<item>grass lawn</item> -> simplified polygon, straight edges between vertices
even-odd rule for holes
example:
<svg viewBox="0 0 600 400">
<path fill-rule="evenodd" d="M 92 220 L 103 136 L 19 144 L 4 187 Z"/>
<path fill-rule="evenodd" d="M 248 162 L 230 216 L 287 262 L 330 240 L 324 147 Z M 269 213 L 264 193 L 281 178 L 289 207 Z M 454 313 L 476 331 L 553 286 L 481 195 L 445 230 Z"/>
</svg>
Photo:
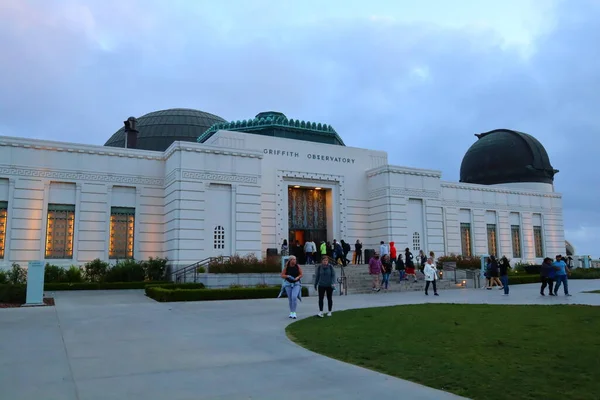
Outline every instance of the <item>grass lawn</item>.
<svg viewBox="0 0 600 400">
<path fill-rule="evenodd" d="M 292 340 L 309 349 L 327 356 L 473 399 L 499 400 L 504 399 L 590 399 L 598 400 L 600 392 L 600 307 L 567 305 L 545 306 L 525 306 L 425 304 L 354 310 L 336 312 L 332 318 L 310 318 L 291 323 L 286 330 Z"/>
</svg>

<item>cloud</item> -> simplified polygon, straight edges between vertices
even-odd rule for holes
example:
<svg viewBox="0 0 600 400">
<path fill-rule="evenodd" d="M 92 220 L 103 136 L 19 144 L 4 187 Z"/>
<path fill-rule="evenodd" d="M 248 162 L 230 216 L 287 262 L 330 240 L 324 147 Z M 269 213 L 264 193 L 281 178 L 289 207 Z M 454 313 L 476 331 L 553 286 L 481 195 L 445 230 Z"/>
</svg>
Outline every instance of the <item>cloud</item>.
<svg viewBox="0 0 600 400">
<path fill-rule="evenodd" d="M 501 34 L 488 24 L 464 26 L 445 26 L 396 18 L 380 10 L 357 17 L 334 18 L 305 11 L 302 15 L 289 5 L 275 6 L 269 1 L 218 8 L 214 2 L 104 1 L 63 1 L 60 6 L 13 0 L 0 4 L 0 39 L 5 62 L 0 63 L 0 82 L 0 130 L 5 134 L 101 144 L 130 116 L 170 107 L 193 107 L 217 114 L 227 119 L 247 119 L 264 110 L 277 109 L 291 117 L 330 123 L 350 146 L 387 150 L 393 164 L 441 169 L 446 180 L 457 180 L 462 156 L 475 140 L 474 134 L 501 127 L 530 132 L 546 146 L 554 166 L 561 171 L 555 181 L 557 190 L 564 194 L 565 226 L 576 248 L 596 256 L 600 216 L 596 211 L 600 190 L 594 152 L 600 140 L 600 127 L 595 116 L 600 104 L 600 49 L 596 44 L 600 36 L 600 8 L 595 1 L 559 2 L 545 18 L 553 23 L 547 30 L 528 41 L 528 50 L 508 45 Z"/>
</svg>

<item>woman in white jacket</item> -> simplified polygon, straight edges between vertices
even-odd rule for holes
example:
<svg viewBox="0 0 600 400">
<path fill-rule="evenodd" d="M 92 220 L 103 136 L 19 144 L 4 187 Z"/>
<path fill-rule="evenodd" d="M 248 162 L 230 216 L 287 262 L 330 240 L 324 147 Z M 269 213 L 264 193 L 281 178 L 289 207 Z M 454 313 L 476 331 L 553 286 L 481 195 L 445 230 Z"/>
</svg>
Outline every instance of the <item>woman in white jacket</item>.
<svg viewBox="0 0 600 400">
<path fill-rule="evenodd" d="M 428 295 L 428 290 L 431 282 L 433 287 L 435 297 L 438 296 L 436 285 L 437 275 L 437 268 L 433 262 L 433 258 L 429 257 L 424 267 L 424 272 L 426 284 L 425 289 L 425 294 Z"/>
</svg>

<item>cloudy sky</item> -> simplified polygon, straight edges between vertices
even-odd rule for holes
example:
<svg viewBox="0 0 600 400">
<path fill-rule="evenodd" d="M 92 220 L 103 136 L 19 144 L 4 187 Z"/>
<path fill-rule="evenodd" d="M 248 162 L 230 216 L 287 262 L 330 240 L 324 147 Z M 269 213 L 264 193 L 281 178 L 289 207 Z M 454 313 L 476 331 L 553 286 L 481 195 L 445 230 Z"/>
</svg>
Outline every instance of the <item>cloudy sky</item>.
<svg viewBox="0 0 600 400">
<path fill-rule="evenodd" d="M 295 0 L 0 0 L 0 134 L 103 145 L 126 118 L 165 108 L 186 107 L 211 112 L 229 120 L 247 119 L 264 110 L 280 110 L 289 117 L 329 123 L 340 133 L 347 145 L 388 151 L 392 164 L 443 170 L 444 180 L 458 180 L 461 158 L 475 139 L 474 134 L 501 127 L 529 132 L 544 144 L 556 169 L 556 189 L 564 194 L 566 235 L 580 254 L 600 255 L 600 181 L 596 159 L 600 135 L 600 1 L 594 0 Z"/>
</svg>

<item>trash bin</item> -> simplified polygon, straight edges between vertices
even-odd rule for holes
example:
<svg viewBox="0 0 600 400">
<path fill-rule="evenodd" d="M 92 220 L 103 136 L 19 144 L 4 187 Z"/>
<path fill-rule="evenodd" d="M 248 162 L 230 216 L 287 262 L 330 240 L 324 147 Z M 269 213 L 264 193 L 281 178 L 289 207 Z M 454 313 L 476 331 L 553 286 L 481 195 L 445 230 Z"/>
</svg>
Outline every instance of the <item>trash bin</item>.
<svg viewBox="0 0 600 400">
<path fill-rule="evenodd" d="M 375 250 L 373 249 L 365 249 L 364 252 L 364 257 L 363 262 L 366 264 L 368 264 L 370 259 L 372 258 L 375 253 Z"/>
</svg>

